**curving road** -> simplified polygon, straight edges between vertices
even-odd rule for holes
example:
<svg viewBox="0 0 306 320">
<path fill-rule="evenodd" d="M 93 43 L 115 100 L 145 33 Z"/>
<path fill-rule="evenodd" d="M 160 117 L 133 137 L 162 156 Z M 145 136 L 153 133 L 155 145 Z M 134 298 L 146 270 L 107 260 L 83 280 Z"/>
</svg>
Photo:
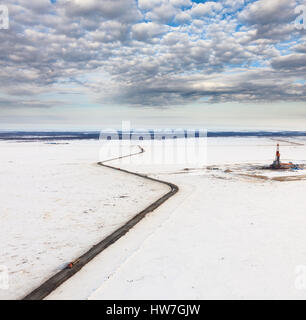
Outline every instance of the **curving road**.
<svg viewBox="0 0 306 320">
<path fill-rule="evenodd" d="M 135 153 L 100 162 L 97 164 L 99 165 L 128 174 L 134 175 L 146 179 L 164 184 L 170 187 L 170 191 L 144 209 L 123 225 L 96 245 L 95 245 L 81 256 L 74 261 L 68 264 L 66 268 L 60 271 L 53 276 L 36 289 L 23 298 L 23 300 L 39 300 L 43 299 L 47 296 L 54 290 L 84 267 L 91 260 L 123 236 L 148 214 L 160 206 L 171 197 L 178 192 L 179 188 L 174 184 L 137 173 L 104 164 L 104 163 L 123 158 L 141 154 L 146 151 L 141 147 L 139 145 L 140 152 Z"/>
</svg>

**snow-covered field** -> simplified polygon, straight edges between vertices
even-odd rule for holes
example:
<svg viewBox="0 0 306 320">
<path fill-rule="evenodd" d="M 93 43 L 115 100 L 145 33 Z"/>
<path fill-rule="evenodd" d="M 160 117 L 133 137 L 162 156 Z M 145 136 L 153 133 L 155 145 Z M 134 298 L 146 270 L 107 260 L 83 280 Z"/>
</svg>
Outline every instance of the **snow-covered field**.
<svg viewBox="0 0 306 320">
<path fill-rule="evenodd" d="M 208 163 L 201 168 L 196 167 L 185 170 L 184 166 L 173 166 L 172 172 L 159 165 L 145 166 L 117 163 L 127 169 L 146 173 L 159 178 L 176 183 L 181 191 L 144 219 L 130 232 L 98 256 L 73 277 L 51 294 L 47 299 L 209 299 L 216 298 L 225 299 L 306 298 L 306 235 L 305 231 L 306 217 L 305 180 L 291 181 L 277 181 L 252 178 L 253 173 L 270 176 L 277 174 L 257 169 L 253 170 L 253 166 L 270 164 L 274 158 L 276 141 L 266 138 L 208 138 Z M 288 142 L 281 141 L 281 158 L 304 164 L 306 158 L 306 142 L 302 139 L 287 139 Z M 252 172 L 249 177 L 240 174 Z M 279 176 L 289 173 L 279 172 Z M 290 175 L 300 174 L 291 171 Z M 292 144 L 297 141 L 302 144 Z"/>
<path fill-rule="evenodd" d="M 52 293 L 46 299 L 195 299 L 306 298 L 306 251 L 306 209 L 304 170 L 297 172 L 275 172 L 258 169 L 258 166 L 269 164 L 273 161 L 277 142 L 267 138 L 209 138 L 207 142 L 207 154 L 199 165 L 186 165 L 182 163 L 174 165 L 148 164 L 148 159 L 152 158 L 152 151 L 145 145 L 146 152 L 123 161 L 112 161 L 107 164 L 142 173 L 178 184 L 180 191 L 156 210 L 148 215 L 127 234 L 100 254 L 80 271 Z M 10 290 L 0 290 L 0 298 L 20 298 L 66 264 L 168 190 L 166 186 L 95 165 L 99 154 L 100 160 L 116 157 L 118 148 L 111 155 L 100 152 L 100 145 L 92 140 L 67 144 L 51 145 L 40 143 L 0 143 L 1 153 L 0 181 L 1 203 L 0 265 L 8 265 L 10 273 Z M 280 142 L 282 160 L 304 164 L 306 159 L 306 140 L 302 137 Z M 301 181 L 276 181 L 271 178 L 285 175 L 301 175 Z M 134 142 L 132 147 L 121 149 L 123 154 L 135 153 L 139 150 Z M 263 179 L 255 176 L 268 177 Z"/>
<path fill-rule="evenodd" d="M 120 226 L 153 201 L 168 191 L 168 187 L 106 168 L 97 165 L 101 146 L 98 141 L 75 141 L 68 144 L 48 144 L 40 142 L 0 142 L 0 221 L 1 225 L 0 240 L 0 265 L 6 266 L 9 271 L 9 290 L 0 289 L 0 299 L 20 299 L 66 265 Z M 128 150 L 122 150 L 127 154 L 140 151 L 136 146 Z"/>
</svg>

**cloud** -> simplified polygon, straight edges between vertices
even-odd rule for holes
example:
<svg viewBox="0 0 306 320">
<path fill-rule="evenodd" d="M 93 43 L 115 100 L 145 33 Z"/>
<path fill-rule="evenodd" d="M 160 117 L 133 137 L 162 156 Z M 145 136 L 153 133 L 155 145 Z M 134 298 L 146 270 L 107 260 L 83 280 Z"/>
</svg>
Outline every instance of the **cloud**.
<svg viewBox="0 0 306 320">
<path fill-rule="evenodd" d="M 256 101 L 305 101 L 305 85 L 297 80 L 305 79 L 305 30 L 297 31 L 294 25 L 294 8 L 297 2 L 293 0 L 246 1 L 238 0 L 207 1 L 203 3 L 197 3 L 186 0 L 87 0 L 59 0 L 52 4 L 48 1 L 12 0 L 9 5 L 11 24 L 9 30 L 0 30 L 1 49 L 0 54 L 0 94 L 9 97 L 0 103 L 0 109 L 5 106 L 28 108 L 30 104 L 43 108 L 61 103 L 60 98 L 40 103 L 40 96 L 44 94 L 59 97 L 66 93 L 77 93 L 93 103 L 127 105 L 167 106 L 194 103 L 204 103 Z"/>
<path fill-rule="evenodd" d="M 43 108 L 44 109 L 49 108 L 60 105 L 64 105 L 65 104 L 61 101 L 52 100 L 48 101 L 43 101 L 35 99 L 29 99 L 20 101 L 19 99 L 8 98 L 4 98 L 0 97 L 0 107 L 3 111 L 3 109 L 7 109 L 16 108 L 16 109 L 29 108 L 33 109 L 34 108 L 39 109 Z"/>
<path fill-rule="evenodd" d="M 254 27 L 256 31 L 252 39 L 254 40 L 259 39 L 265 39 L 276 42 L 290 40 L 298 31 L 295 27 L 294 22 L 297 16 L 295 9 L 298 4 L 297 0 L 274 0 L 266 1 L 260 0 L 249 4 L 238 14 L 238 18 L 241 22 Z"/>
<path fill-rule="evenodd" d="M 166 106 L 180 104 L 189 104 L 202 98 L 206 98 L 208 102 L 213 103 L 236 101 L 241 102 L 288 101 L 305 99 L 306 95 L 306 85 L 296 84 L 287 79 L 276 81 L 280 73 L 274 73 L 271 77 L 271 72 L 267 70 L 261 72 L 245 70 L 241 70 L 234 74 L 221 77 L 217 74 L 213 74 L 209 76 L 183 76 L 165 79 L 161 77 L 155 77 L 154 81 L 140 82 L 135 86 L 127 86 L 123 84 L 119 93 L 108 102 L 113 103 L 124 103 L 132 105 L 137 105 Z"/>
<path fill-rule="evenodd" d="M 170 0 L 170 3 L 174 6 L 182 8 L 183 7 L 188 7 L 192 6 L 192 1 L 190 0 Z"/>
<path fill-rule="evenodd" d="M 97 0 L 85 0 L 87 1 L 79 0 L 66 0 L 63 5 L 67 16 L 82 17 L 94 17 L 96 18 L 101 17 L 107 19 L 115 19 L 120 18 L 126 21 L 132 21 L 136 20 L 140 18 L 140 14 L 137 8 L 134 0 L 105 0 L 101 1 Z"/>
<path fill-rule="evenodd" d="M 146 14 L 146 19 L 166 24 L 172 21 L 175 16 L 179 11 L 179 9 L 175 7 L 170 3 L 164 3 L 160 6 L 154 7 L 152 10 L 147 13 Z"/>
<path fill-rule="evenodd" d="M 163 0 L 138 0 L 138 5 L 139 9 L 144 10 L 151 10 L 156 7 L 161 5 L 163 2 Z"/>
<path fill-rule="evenodd" d="M 184 11 L 179 12 L 175 17 L 175 20 L 180 23 L 183 23 L 191 21 L 192 17 L 191 16 L 188 12 Z"/>
<path fill-rule="evenodd" d="M 217 2 L 213 2 L 209 1 L 204 3 L 194 4 L 192 8 L 190 11 L 191 15 L 197 17 L 202 17 L 207 15 L 211 15 L 221 10 L 223 5 Z"/>
<path fill-rule="evenodd" d="M 305 71 L 306 71 L 306 55 L 301 53 L 299 54 L 289 54 L 289 55 L 276 58 L 271 61 L 271 64 L 274 69 L 289 70 L 293 71 L 291 70 L 301 69 Z"/>
<path fill-rule="evenodd" d="M 263 0 L 259 0 L 249 4 L 238 16 L 240 20 L 249 24 L 268 25 L 275 23 L 289 23 L 295 20 L 296 14 L 294 13 L 294 9 L 297 4 L 295 0 L 271 0 L 267 1 Z"/>
<path fill-rule="evenodd" d="M 293 45 L 293 50 L 297 51 L 295 52 L 306 53 L 306 43 L 305 41 L 302 43 L 298 44 L 294 46 Z"/>
<path fill-rule="evenodd" d="M 143 22 L 143 23 L 136 24 L 132 26 L 132 37 L 137 40 L 147 42 L 145 41 L 150 41 L 152 38 L 160 36 L 165 33 L 168 29 L 166 26 L 158 24 L 154 22 L 146 22 L 148 23 Z"/>
<path fill-rule="evenodd" d="M 122 22 L 116 21 L 111 20 L 109 21 L 103 22 L 99 27 L 92 35 L 93 39 L 100 42 L 107 43 L 111 42 L 120 41 L 122 42 L 126 40 L 128 36 L 128 25 L 124 24 L 120 23 Z"/>
</svg>

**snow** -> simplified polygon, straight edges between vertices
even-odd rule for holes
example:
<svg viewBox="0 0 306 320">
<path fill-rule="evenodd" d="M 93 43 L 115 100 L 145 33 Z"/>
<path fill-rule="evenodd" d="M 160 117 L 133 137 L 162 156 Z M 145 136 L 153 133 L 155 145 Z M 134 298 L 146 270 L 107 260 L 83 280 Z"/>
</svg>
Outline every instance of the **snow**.
<svg viewBox="0 0 306 320">
<path fill-rule="evenodd" d="M 97 165 L 102 145 L 96 141 L 76 141 L 68 143 L 49 144 L 38 142 L 19 143 L 1 141 L 0 146 L 1 157 L 0 162 L 0 219 L 1 223 L 0 244 L 0 264 L 9 268 L 9 290 L 0 290 L 0 299 L 20 299 L 51 276 L 131 218 L 138 212 L 168 191 L 169 187 L 153 182 L 149 182 L 144 179 L 114 171 Z M 137 145 L 121 151 L 126 154 L 139 152 Z M 119 156 L 113 152 L 112 156 Z"/>
<path fill-rule="evenodd" d="M 200 166 L 196 166 L 187 171 L 183 165 L 173 165 L 172 171 L 156 164 L 142 166 L 131 162 L 127 164 L 116 163 L 122 167 L 140 172 L 177 184 L 181 191 L 143 220 L 127 234 L 93 260 L 78 273 L 53 292 L 47 299 L 239 299 L 306 299 L 306 289 L 298 282 L 303 274 L 297 274 L 306 263 L 306 247 L 305 180 L 287 181 L 260 180 L 250 176 L 242 176 L 238 174 L 253 172 L 252 166 L 271 164 L 274 157 L 276 141 L 266 138 L 209 138 L 207 145 L 207 162 Z M 288 142 L 281 142 L 281 156 L 295 162 L 305 161 L 306 146 L 291 143 L 303 140 L 287 138 Z M 267 171 L 255 169 L 255 174 L 266 175 Z M 233 172 L 224 173 L 224 169 L 233 169 Z M 278 172 L 278 176 L 284 176 L 285 172 Z M 207 166 L 217 167 L 210 171 Z"/>
<path fill-rule="evenodd" d="M 180 191 L 160 207 L 148 215 L 123 237 L 100 254 L 75 275 L 49 295 L 48 299 L 306 299 L 306 288 L 303 284 L 306 277 L 306 233 L 305 194 L 306 180 L 302 180 L 306 171 L 291 172 L 260 170 L 260 166 L 273 162 L 277 140 L 266 138 L 232 138 L 208 138 L 205 142 L 205 151 L 192 163 L 181 161 L 164 165 L 160 161 L 150 162 L 156 155 L 158 160 L 162 149 L 161 141 L 154 146 L 141 142 L 132 142 L 132 146 L 112 142 L 110 149 L 96 141 L 75 141 L 68 144 L 20 143 L 1 142 L 0 179 L 1 204 L 0 265 L 7 265 L 10 273 L 10 290 L 0 290 L 0 299 L 20 298 L 115 229 L 169 190 L 166 186 L 96 165 L 98 161 L 138 152 L 137 144 L 142 145 L 147 152 L 119 160 L 111 161 L 107 164 L 146 174 L 179 185 Z M 280 142 L 281 160 L 296 163 L 306 163 L 306 140 L 299 138 L 282 138 Z M 276 181 L 271 178 L 289 176 L 300 176 L 298 181 Z"/>
</svg>

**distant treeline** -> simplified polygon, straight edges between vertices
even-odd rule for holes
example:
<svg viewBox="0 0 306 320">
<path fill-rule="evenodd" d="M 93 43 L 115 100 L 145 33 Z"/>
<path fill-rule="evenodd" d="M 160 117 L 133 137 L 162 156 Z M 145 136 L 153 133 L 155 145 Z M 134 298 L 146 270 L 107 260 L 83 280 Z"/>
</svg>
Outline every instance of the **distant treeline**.
<svg viewBox="0 0 306 320">
<path fill-rule="evenodd" d="M 11 131 L 9 132 L 0 132 L 0 140 L 29 141 L 45 141 L 68 140 L 98 140 L 101 133 L 96 131 L 81 132 L 57 131 L 59 132 L 27 131 Z M 207 131 L 207 137 L 289 137 L 306 136 L 306 131 Z M 191 136 L 187 134 L 188 130 L 174 129 L 169 131 L 151 130 L 144 131 L 138 130 L 132 130 L 130 136 L 134 134 L 140 135 L 145 134 L 149 135 L 150 139 L 154 139 L 154 136 L 162 132 L 167 138 L 167 135 L 172 136 L 176 134 L 180 137 L 184 136 L 186 137 Z M 122 131 L 119 130 L 115 132 L 118 136 L 122 140 Z M 199 138 L 199 131 L 193 130 L 195 132 L 194 136 Z M 103 131 L 103 136 L 107 135 L 108 131 Z M 109 135 L 113 136 L 114 132 L 113 130 Z M 183 135 L 179 136 L 180 131 Z M 125 135 L 123 136 L 128 137 L 129 135 Z"/>
</svg>

